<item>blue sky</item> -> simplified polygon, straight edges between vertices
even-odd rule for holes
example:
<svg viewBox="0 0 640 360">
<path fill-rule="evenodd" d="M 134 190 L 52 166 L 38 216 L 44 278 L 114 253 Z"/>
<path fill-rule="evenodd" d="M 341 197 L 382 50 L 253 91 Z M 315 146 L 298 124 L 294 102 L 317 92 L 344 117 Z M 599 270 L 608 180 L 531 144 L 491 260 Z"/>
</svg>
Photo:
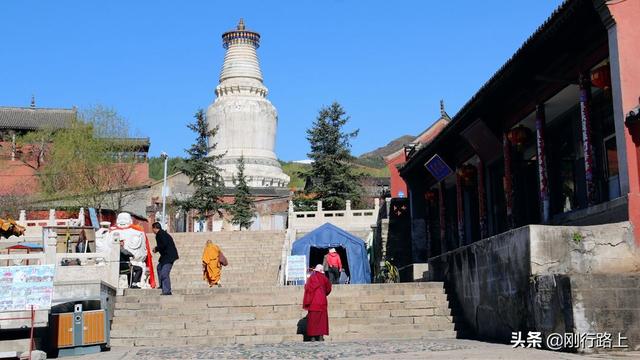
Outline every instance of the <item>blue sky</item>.
<svg viewBox="0 0 640 360">
<path fill-rule="evenodd" d="M 389 1 L 368 0 L 212 1 L 0 1 L 0 106 L 28 106 L 33 93 L 40 107 L 84 107 L 101 104 L 113 107 L 128 120 L 137 133 L 151 138 L 151 155 L 157 155 L 163 150 L 178 156 L 193 140 L 193 134 L 186 128 L 197 108 L 206 108 L 213 100 L 224 53 L 220 34 L 234 27 L 241 16 L 249 28 L 260 32 L 263 38 L 258 52 L 270 100 L 280 112 L 276 152 L 282 160 L 304 159 L 308 150 L 305 130 L 310 127 L 320 107 L 336 100 L 344 106 L 351 118 L 348 129 L 360 128 L 360 134 L 353 142 L 353 153 L 357 155 L 383 145 L 400 135 L 420 133 L 439 116 L 439 99 L 444 99 L 448 113 L 452 116 L 560 4 L 561 0 L 505 0 Z"/>
</svg>

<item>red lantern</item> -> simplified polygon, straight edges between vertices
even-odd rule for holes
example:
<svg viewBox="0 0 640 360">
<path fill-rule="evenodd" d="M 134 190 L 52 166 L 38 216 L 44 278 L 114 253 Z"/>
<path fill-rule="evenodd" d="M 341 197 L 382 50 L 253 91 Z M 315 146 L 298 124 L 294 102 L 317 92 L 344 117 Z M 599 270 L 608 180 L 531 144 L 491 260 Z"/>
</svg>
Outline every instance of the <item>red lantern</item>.
<svg viewBox="0 0 640 360">
<path fill-rule="evenodd" d="M 594 87 L 601 88 L 606 91 L 610 89 L 611 85 L 611 81 L 610 68 L 608 63 L 594 69 L 591 73 L 591 82 Z"/>
<path fill-rule="evenodd" d="M 458 172 L 464 185 L 469 186 L 473 184 L 473 180 L 475 176 L 476 172 L 476 168 L 472 165 L 468 164 L 464 164 L 466 165 L 461 166 Z"/>
<path fill-rule="evenodd" d="M 508 140 L 516 147 L 518 151 L 521 151 L 524 145 L 529 141 L 531 133 L 530 129 L 521 124 L 516 127 L 511 129 L 507 134 Z"/>
<path fill-rule="evenodd" d="M 424 196 L 427 201 L 430 202 L 434 202 L 436 198 L 436 193 L 434 190 L 430 190 L 426 192 L 425 192 Z"/>
</svg>

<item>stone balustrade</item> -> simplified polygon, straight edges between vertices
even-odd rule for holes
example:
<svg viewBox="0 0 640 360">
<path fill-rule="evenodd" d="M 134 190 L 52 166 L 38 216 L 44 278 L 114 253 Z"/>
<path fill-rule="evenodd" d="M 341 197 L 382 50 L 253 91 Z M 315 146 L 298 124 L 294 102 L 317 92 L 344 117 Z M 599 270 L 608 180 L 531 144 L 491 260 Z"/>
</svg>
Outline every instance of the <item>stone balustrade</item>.
<svg viewBox="0 0 640 360">
<path fill-rule="evenodd" d="M 308 232 L 326 223 L 330 223 L 345 230 L 356 229 L 367 229 L 376 224 L 380 205 L 379 200 L 375 198 L 374 209 L 355 210 L 351 208 L 351 201 L 347 200 L 345 210 L 323 210 L 322 205 L 322 201 L 317 201 L 317 207 L 316 211 L 295 211 L 292 200 L 289 204 L 288 228 L 298 231 Z"/>
</svg>

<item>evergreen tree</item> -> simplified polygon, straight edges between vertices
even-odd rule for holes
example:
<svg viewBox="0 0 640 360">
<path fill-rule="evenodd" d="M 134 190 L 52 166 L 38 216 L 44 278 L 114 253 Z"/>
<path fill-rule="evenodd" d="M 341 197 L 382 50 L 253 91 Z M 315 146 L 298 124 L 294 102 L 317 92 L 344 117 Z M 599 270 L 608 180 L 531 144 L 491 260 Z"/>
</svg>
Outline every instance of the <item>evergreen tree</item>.
<svg viewBox="0 0 640 360">
<path fill-rule="evenodd" d="M 247 229 L 252 225 L 253 221 L 252 219 L 255 213 L 255 207 L 251 197 L 250 189 L 246 181 L 246 177 L 244 173 L 245 165 L 243 156 L 241 156 L 237 166 L 238 171 L 237 178 L 234 177 L 234 185 L 236 186 L 234 203 L 230 206 L 230 212 L 233 217 L 232 223 L 240 226 L 240 229 L 244 228 Z"/>
<path fill-rule="evenodd" d="M 208 216 L 215 214 L 222 215 L 222 211 L 225 207 L 222 201 L 224 186 L 224 182 L 220 174 L 220 170 L 214 163 L 224 155 L 209 155 L 210 152 L 216 148 L 217 144 L 208 142 L 217 134 L 218 128 L 209 130 L 204 111 L 201 108 L 195 115 L 195 122 L 188 124 L 188 128 L 196 133 L 196 141 L 190 148 L 186 150 L 188 157 L 179 167 L 182 172 L 190 179 L 189 184 L 194 186 L 195 190 L 193 194 L 187 199 L 174 201 L 173 203 L 185 211 L 196 210 L 201 221 Z"/>
<path fill-rule="evenodd" d="M 318 116 L 311 129 L 307 129 L 307 138 L 311 147 L 311 152 L 307 154 L 313 161 L 311 172 L 305 175 L 311 178 L 312 185 L 308 192 L 316 195 L 316 200 L 323 200 L 323 207 L 330 210 L 344 209 L 345 200 L 360 201 L 361 187 L 359 181 L 359 176 L 354 173 L 351 164 L 353 157 L 350 152 L 350 140 L 358 135 L 358 130 L 348 133 L 343 132 L 343 128 L 349 119 L 341 105 L 335 102 L 328 107 L 323 107 L 319 112 Z"/>
</svg>

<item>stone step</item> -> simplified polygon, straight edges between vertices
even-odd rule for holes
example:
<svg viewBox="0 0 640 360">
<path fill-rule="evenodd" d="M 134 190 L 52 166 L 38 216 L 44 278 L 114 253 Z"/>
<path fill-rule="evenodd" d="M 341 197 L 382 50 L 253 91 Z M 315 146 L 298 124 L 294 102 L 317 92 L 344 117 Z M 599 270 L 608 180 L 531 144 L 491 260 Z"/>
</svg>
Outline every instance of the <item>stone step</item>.
<svg viewBox="0 0 640 360">
<path fill-rule="evenodd" d="M 302 335 L 276 335 L 233 335 L 227 336 L 207 335 L 184 337 L 148 338 L 111 338 L 111 346 L 146 346 L 155 347 L 166 346 L 201 345 L 249 344 L 277 343 L 288 342 L 300 342 L 304 339 Z M 364 333 L 359 332 L 341 333 L 325 336 L 326 341 L 368 340 L 401 339 L 435 339 L 456 338 L 456 332 L 451 330 L 435 331 L 416 330 L 418 331 L 396 331 L 373 333 L 366 332 Z"/>
<path fill-rule="evenodd" d="M 151 309 L 176 309 L 176 314 L 196 314 L 201 311 L 208 311 L 214 313 L 229 313 L 237 309 L 241 311 L 264 310 L 275 312 L 297 310 L 300 306 L 303 297 L 274 297 L 270 298 L 254 297 L 256 298 L 246 297 L 235 299 L 223 299 L 196 295 L 196 298 L 173 302 L 161 302 L 157 301 L 141 302 L 116 302 L 116 312 L 127 310 L 131 311 Z M 330 297 L 329 307 L 334 309 L 359 310 L 407 310 L 433 308 L 447 304 L 446 294 L 435 294 L 422 296 L 414 295 L 390 295 L 382 298 L 378 295 L 360 296 L 358 301 L 354 302 L 350 296 L 336 297 Z M 189 308 L 184 308 L 185 304 L 189 304 Z M 138 311 L 138 315 L 144 312 Z M 224 311 L 219 310 L 222 306 Z"/>
<path fill-rule="evenodd" d="M 289 328 L 297 325 L 302 316 L 283 320 L 281 319 L 265 319 L 226 321 L 226 322 L 204 320 L 200 317 L 193 315 L 184 316 L 184 317 L 171 315 L 163 318 L 164 321 L 153 321 L 149 322 L 145 321 L 143 327 L 147 330 L 207 329 L 230 328 L 238 329 L 251 328 L 271 328 L 282 327 Z M 423 324 L 425 317 L 402 317 L 380 318 L 330 317 L 331 325 L 335 328 L 343 328 L 348 325 L 354 325 L 366 326 L 376 324 L 382 324 L 386 326 L 393 325 L 402 325 Z M 112 330 L 129 330 L 139 323 L 139 319 L 122 319 L 113 322 Z M 441 316 L 436 320 L 438 324 L 443 326 L 452 322 L 452 316 Z"/>
<path fill-rule="evenodd" d="M 111 333 L 112 338 L 156 338 L 179 337 L 191 337 L 207 335 L 210 336 L 223 336 L 272 335 L 296 335 L 297 331 L 297 323 L 284 326 L 253 326 L 249 323 L 247 326 L 238 328 L 225 327 L 223 324 L 217 327 L 205 326 L 199 326 L 190 328 L 176 329 L 147 329 L 141 332 L 131 328 L 119 329 L 114 329 Z M 346 333 L 406 333 L 430 331 L 451 331 L 452 327 L 451 323 L 434 324 L 431 328 L 427 328 L 422 324 L 399 324 L 391 325 L 382 323 L 368 324 L 336 324 L 330 319 L 330 334 L 332 329 L 334 334 Z"/>
<path fill-rule="evenodd" d="M 250 294 L 262 294 L 266 295 L 294 293 L 297 294 L 302 294 L 304 290 L 302 286 L 270 286 L 272 287 L 261 289 L 245 289 L 241 288 L 237 289 L 213 288 L 209 289 L 182 289 L 174 292 L 174 296 L 168 297 L 152 297 L 152 295 L 158 295 L 160 291 L 153 289 L 125 289 L 124 296 L 119 296 L 118 300 L 134 297 L 147 299 L 152 298 L 156 298 L 162 301 L 182 301 L 177 299 L 177 295 L 208 295 L 238 293 L 243 295 Z M 402 292 L 415 291 L 424 291 L 428 289 L 431 291 L 444 292 L 442 282 L 416 282 L 414 283 L 367 284 L 334 285 L 331 296 L 335 296 L 340 293 L 345 293 L 363 292 L 373 294 L 387 294 L 391 291 L 398 291 Z"/>
<path fill-rule="evenodd" d="M 117 297 L 111 335 L 113 345 L 153 346 L 157 344 L 168 345 L 187 345 L 202 342 L 210 344 L 252 343 L 292 341 L 301 341 L 301 335 L 296 335 L 298 322 L 307 314 L 300 306 L 304 289 L 300 286 L 271 286 L 269 287 L 200 289 L 196 288 L 176 289 L 173 296 L 159 296 L 157 290 L 126 290 L 124 296 Z M 336 285 L 329 297 L 329 312 L 331 335 L 328 340 L 348 340 L 386 338 L 412 338 L 455 337 L 454 327 L 442 283 L 412 283 L 406 284 Z"/>
</svg>

